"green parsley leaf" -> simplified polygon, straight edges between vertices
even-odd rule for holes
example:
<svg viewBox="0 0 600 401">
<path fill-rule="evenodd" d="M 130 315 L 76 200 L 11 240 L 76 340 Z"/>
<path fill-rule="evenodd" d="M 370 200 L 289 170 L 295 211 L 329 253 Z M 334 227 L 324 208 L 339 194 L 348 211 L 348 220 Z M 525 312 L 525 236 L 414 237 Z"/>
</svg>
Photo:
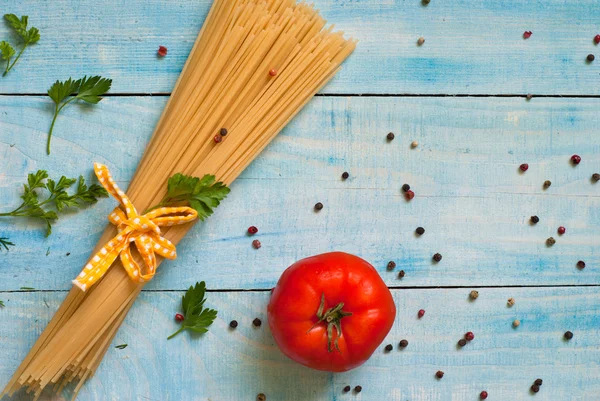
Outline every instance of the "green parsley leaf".
<svg viewBox="0 0 600 401">
<path fill-rule="evenodd" d="M 32 287 L 20 287 L 20 290 L 28 291 L 32 291 L 36 289 Z"/>
<path fill-rule="evenodd" d="M 63 176 L 57 181 L 48 178 L 48 173 L 44 170 L 38 170 L 37 172 L 28 174 L 27 184 L 24 184 L 24 191 L 21 197 L 23 201 L 21 205 L 12 211 L 5 213 L 0 213 L 0 217 L 25 217 L 38 219 L 44 222 L 46 226 L 46 236 L 50 235 L 52 231 L 52 225 L 58 218 L 58 214 L 69 208 L 80 208 L 87 204 L 95 204 L 99 198 L 108 197 L 107 191 L 99 185 L 95 184 L 88 187 L 85 182 L 85 180 L 81 175 L 78 179 Z M 72 196 L 67 191 L 78 181 L 77 190 Z M 39 192 L 48 191 L 48 196 L 42 200 L 39 197 Z"/>
<path fill-rule="evenodd" d="M 178 173 L 171 177 L 168 181 L 167 195 L 156 207 L 172 206 L 186 203 L 198 212 L 198 218 L 202 221 L 209 216 L 213 214 L 213 209 L 219 206 L 221 201 L 229 194 L 230 190 L 223 182 L 216 182 L 215 175 L 205 175 L 201 178 L 188 176 Z"/>
<path fill-rule="evenodd" d="M 8 237 L 0 237 L 0 249 L 1 251 L 3 247 L 6 251 L 9 251 L 9 246 L 14 246 L 15 244 L 10 241 Z"/>
<path fill-rule="evenodd" d="M 127 344 L 123 344 L 115 346 L 116 349 L 124 349 L 129 345 Z"/>
<path fill-rule="evenodd" d="M 5 76 L 15 65 L 25 50 L 28 46 L 37 42 L 40 40 L 40 34 L 38 29 L 34 27 L 27 29 L 28 21 L 28 16 L 23 16 L 19 19 L 15 14 L 5 14 L 4 17 L 16 34 L 20 36 L 23 41 L 23 46 L 15 59 L 12 63 L 10 62 L 12 57 L 16 52 L 14 48 L 6 41 L 0 42 L 0 50 L 2 53 L 2 59 L 7 61 L 6 67 L 3 76 Z"/>
<path fill-rule="evenodd" d="M 4 308 L 5 306 L 4 302 L 1 300 L 0 301 L 0 308 Z"/>
<path fill-rule="evenodd" d="M 112 84 L 112 80 L 98 76 L 89 77 L 85 76 L 77 81 L 70 78 L 66 81 L 62 82 L 57 80 L 48 91 L 48 96 L 52 99 L 55 104 L 54 116 L 49 131 L 47 143 L 47 154 L 50 155 L 50 143 L 55 123 L 59 113 L 66 106 L 70 103 L 79 100 L 92 104 L 96 104 L 102 100 L 100 96 L 108 92 Z M 68 99 L 67 99 L 70 95 L 74 95 Z"/>
<path fill-rule="evenodd" d="M 208 331 L 208 327 L 213 323 L 217 316 L 217 311 L 212 309 L 204 308 L 206 285 L 204 281 L 203 281 L 190 287 L 182 298 L 182 307 L 185 317 L 181 325 L 180 329 L 167 338 L 170 339 L 174 337 L 178 334 L 187 329 L 199 333 L 205 333 Z"/>
</svg>

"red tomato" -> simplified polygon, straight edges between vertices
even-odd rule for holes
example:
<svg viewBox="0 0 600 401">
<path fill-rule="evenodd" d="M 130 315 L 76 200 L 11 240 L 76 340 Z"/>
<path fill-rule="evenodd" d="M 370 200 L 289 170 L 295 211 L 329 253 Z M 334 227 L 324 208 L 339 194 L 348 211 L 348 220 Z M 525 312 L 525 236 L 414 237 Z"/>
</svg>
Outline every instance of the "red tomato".
<svg viewBox="0 0 600 401">
<path fill-rule="evenodd" d="M 268 318 L 270 327 L 275 340 L 282 352 L 287 356 L 297 362 L 314 369 L 335 372 L 347 371 L 364 363 L 379 346 L 392 327 L 397 312 L 391 293 L 373 266 L 359 257 L 341 252 L 333 252 L 307 258 L 297 262 L 284 271 L 272 293 L 268 308 Z"/>
</svg>

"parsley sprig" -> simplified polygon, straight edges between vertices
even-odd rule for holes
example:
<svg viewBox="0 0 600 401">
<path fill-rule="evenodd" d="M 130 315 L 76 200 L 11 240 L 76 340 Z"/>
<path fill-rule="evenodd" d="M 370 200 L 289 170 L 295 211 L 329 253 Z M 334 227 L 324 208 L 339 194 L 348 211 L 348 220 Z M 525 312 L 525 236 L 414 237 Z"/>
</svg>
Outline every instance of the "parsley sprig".
<svg viewBox="0 0 600 401">
<path fill-rule="evenodd" d="M 0 301 L 0 308 L 4 308 L 5 306 L 4 302 L 1 300 Z"/>
<path fill-rule="evenodd" d="M 44 170 L 39 170 L 35 173 L 29 173 L 27 182 L 24 186 L 24 192 L 21 198 L 24 201 L 17 208 L 10 212 L 0 213 L 0 217 L 24 217 L 35 218 L 44 221 L 46 225 L 46 236 L 51 234 L 52 225 L 58 218 L 58 214 L 69 208 L 81 208 L 83 205 L 96 203 L 99 198 L 107 197 L 108 193 L 102 186 L 95 184 L 88 187 L 84 179 L 81 175 L 78 180 L 74 178 L 67 178 L 63 176 L 57 181 L 48 178 L 48 173 Z M 76 193 L 70 194 L 66 191 L 77 182 Z M 50 194 L 44 199 L 40 199 L 39 192 L 45 190 Z M 6 242 L 7 238 L 3 238 Z"/>
<path fill-rule="evenodd" d="M 110 88 L 112 83 L 112 79 L 103 78 L 99 76 L 88 77 L 84 76 L 83 78 L 76 80 L 69 79 L 63 82 L 57 80 L 48 91 L 49 97 L 54 101 L 55 105 L 54 116 L 49 131 L 47 143 L 47 154 L 50 155 L 50 143 L 55 123 L 59 113 L 69 104 L 75 101 L 80 100 L 92 104 L 96 104 L 102 100 L 100 96 L 106 93 Z"/>
<path fill-rule="evenodd" d="M 28 21 L 28 16 L 23 16 L 19 19 L 15 14 L 5 14 L 4 18 L 23 41 L 23 46 L 11 65 L 11 58 L 16 54 L 16 50 L 6 41 L 0 42 L 0 50 L 2 59 L 6 61 L 6 67 L 3 76 L 5 76 L 15 65 L 27 47 L 31 44 L 38 42 L 40 38 L 39 30 L 34 27 L 27 29 Z"/>
<path fill-rule="evenodd" d="M 177 173 L 168 180 L 168 190 L 167 194 L 161 202 L 152 209 L 186 203 L 198 212 L 198 218 L 202 221 L 209 216 L 213 214 L 213 208 L 216 208 L 225 197 L 229 194 L 230 190 L 223 182 L 216 182 L 215 175 L 205 175 L 201 178 L 189 176 Z"/>
<path fill-rule="evenodd" d="M 212 309 L 204 308 L 206 284 L 203 281 L 190 287 L 182 298 L 182 307 L 184 314 L 184 319 L 179 330 L 178 330 L 167 338 L 170 339 L 174 337 L 178 334 L 187 329 L 199 333 L 204 333 L 208 331 L 208 327 L 213 323 L 217 316 L 217 311 Z"/>
</svg>

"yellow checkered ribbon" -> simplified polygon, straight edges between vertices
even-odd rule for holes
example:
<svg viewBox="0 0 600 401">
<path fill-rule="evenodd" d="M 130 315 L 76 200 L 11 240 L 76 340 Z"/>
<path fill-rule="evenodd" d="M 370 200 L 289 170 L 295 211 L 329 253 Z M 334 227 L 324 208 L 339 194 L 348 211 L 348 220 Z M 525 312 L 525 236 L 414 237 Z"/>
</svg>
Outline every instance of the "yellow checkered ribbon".
<svg viewBox="0 0 600 401">
<path fill-rule="evenodd" d="M 190 222 L 197 218 L 197 211 L 189 207 L 163 207 L 155 209 L 143 215 L 139 215 L 136 209 L 123 191 L 118 188 L 106 166 L 95 162 L 94 170 L 99 181 L 110 194 L 118 200 L 121 205 L 114 209 L 109 216 L 109 221 L 118 228 L 118 235 L 112 239 L 96 254 L 91 258 L 77 278 L 71 282 L 83 291 L 90 287 L 102 277 L 111 266 L 118 256 L 131 279 L 136 282 L 144 282 L 152 279 L 156 270 L 156 258 L 155 253 L 169 259 L 176 259 L 176 249 L 174 244 L 161 236 L 161 232 L 159 227 L 179 225 Z M 130 245 L 133 241 L 146 266 L 144 273 L 132 256 Z"/>
</svg>

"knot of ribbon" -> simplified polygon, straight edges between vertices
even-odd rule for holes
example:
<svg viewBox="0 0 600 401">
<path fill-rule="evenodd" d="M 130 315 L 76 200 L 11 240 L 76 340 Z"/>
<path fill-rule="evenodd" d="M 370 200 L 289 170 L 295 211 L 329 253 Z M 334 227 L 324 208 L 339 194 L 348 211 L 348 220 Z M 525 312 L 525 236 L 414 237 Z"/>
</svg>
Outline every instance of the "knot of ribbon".
<svg viewBox="0 0 600 401">
<path fill-rule="evenodd" d="M 176 259 L 176 249 L 174 244 L 161 236 L 160 226 L 171 226 L 184 224 L 192 221 L 197 218 L 197 211 L 189 207 L 163 207 L 155 209 L 143 215 L 139 215 L 137 211 L 125 193 L 118 188 L 106 166 L 95 162 L 94 171 L 99 181 L 109 193 L 119 201 L 120 205 L 110 214 L 108 219 L 113 225 L 117 226 L 118 234 L 102 247 L 99 252 L 92 256 L 78 277 L 71 282 L 83 291 L 90 287 L 104 275 L 119 255 L 124 268 L 131 279 L 136 282 L 144 282 L 152 279 L 156 270 L 157 263 L 155 254 L 171 259 Z M 130 245 L 133 241 L 146 267 L 143 271 L 132 255 Z"/>
</svg>

